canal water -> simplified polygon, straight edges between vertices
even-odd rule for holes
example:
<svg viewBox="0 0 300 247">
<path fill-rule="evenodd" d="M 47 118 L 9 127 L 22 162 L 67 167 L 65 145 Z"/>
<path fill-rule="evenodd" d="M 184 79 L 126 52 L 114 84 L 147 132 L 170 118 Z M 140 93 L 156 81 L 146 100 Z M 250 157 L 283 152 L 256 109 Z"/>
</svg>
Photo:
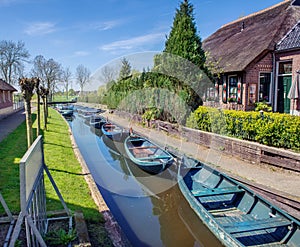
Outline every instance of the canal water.
<svg viewBox="0 0 300 247">
<path fill-rule="evenodd" d="M 101 131 L 90 126 L 84 119 L 76 114 L 70 124 L 74 137 L 82 155 L 100 191 L 108 206 L 132 245 L 137 247 L 148 246 L 158 247 L 163 246 L 182 246 L 186 247 L 193 246 L 211 246 L 215 247 L 222 246 L 212 233 L 206 228 L 192 210 L 181 193 L 176 182 L 176 166 L 158 175 L 151 175 L 141 170 L 124 156 L 124 152 L 123 143 L 113 141 L 102 135 Z"/>
</svg>

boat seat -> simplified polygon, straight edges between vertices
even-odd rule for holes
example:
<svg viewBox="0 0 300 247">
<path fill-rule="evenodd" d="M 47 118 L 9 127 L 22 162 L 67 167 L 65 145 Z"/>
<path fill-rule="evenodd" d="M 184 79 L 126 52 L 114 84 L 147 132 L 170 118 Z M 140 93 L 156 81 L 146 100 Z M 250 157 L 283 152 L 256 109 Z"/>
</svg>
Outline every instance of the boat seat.
<svg viewBox="0 0 300 247">
<path fill-rule="evenodd" d="M 144 149 L 153 148 L 157 148 L 157 146 L 139 146 L 135 147 L 129 147 L 130 150 L 135 149 Z"/>
<path fill-rule="evenodd" d="M 233 223 L 223 224 L 224 229 L 232 234 L 237 233 L 248 232 L 252 231 L 265 230 L 273 228 L 276 228 L 290 225 L 293 223 L 287 219 L 286 219 L 279 217 L 272 217 L 270 218 L 262 219 L 256 220 L 256 219 L 239 222 Z"/>
<path fill-rule="evenodd" d="M 214 188 L 210 189 L 208 188 L 204 190 L 193 190 L 191 191 L 194 196 L 198 197 L 202 197 L 218 195 L 222 195 L 238 193 L 244 192 L 244 189 L 241 189 L 236 186 L 233 186 L 231 187 Z"/>
</svg>

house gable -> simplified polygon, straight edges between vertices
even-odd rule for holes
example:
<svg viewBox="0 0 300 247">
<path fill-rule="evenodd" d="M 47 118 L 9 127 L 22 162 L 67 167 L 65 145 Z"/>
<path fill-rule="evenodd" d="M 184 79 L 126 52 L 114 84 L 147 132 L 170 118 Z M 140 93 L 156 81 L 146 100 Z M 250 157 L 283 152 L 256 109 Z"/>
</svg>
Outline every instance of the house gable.
<svg viewBox="0 0 300 247">
<path fill-rule="evenodd" d="M 276 46 L 276 50 L 279 51 L 295 49 L 300 49 L 300 20 L 283 38 Z"/>
<path fill-rule="evenodd" d="M 297 5 L 296 1 L 288 0 L 266 9 L 242 18 L 223 26 L 203 42 L 203 49 L 208 52 L 209 56 L 208 58 L 218 62 L 218 67 L 220 67 L 223 72 L 240 71 L 244 71 L 247 66 L 263 53 L 274 50 L 276 43 L 297 23 L 300 18 L 300 6 Z"/>
</svg>

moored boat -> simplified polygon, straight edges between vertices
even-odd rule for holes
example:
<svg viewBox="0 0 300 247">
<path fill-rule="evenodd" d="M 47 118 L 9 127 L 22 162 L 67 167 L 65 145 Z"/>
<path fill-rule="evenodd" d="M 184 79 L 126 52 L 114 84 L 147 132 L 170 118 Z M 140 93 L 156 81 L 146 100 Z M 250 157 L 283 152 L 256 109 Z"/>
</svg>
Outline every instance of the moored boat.
<svg viewBox="0 0 300 247">
<path fill-rule="evenodd" d="M 300 240 L 300 222 L 255 193 L 247 187 L 239 183 L 226 175 L 215 170 L 202 163 L 192 161 L 193 165 L 188 165 L 188 159 L 183 159 L 178 174 L 178 184 L 181 191 L 191 207 L 197 215 L 224 245 L 232 247 L 233 246 L 299 246 Z"/>
<path fill-rule="evenodd" d="M 174 160 L 173 156 L 165 150 L 156 144 L 145 138 L 140 136 L 133 135 L 126 138 L 124 142 L 125 150 L 129 159 L 138 166 L 145 171 L 149 173 L 156 174 L 161 172 L 173 164 Z"/>
<path fill-rule="evenodd" d="M 129 134 L 129 132 L 123 128 L 115 124 L 110 122 L 107 122 L 102 125 L 101 130 L 103 134 L 114 141 L 124 141 L 124 140 Z"/>
<path fill-rule="evenodd" d="M 107 122 L 106 120 L 103 116 L 94 114 L 94 116 L 93 114 L 90 118 L 90 123 L 89 121 L 90 126 L 94 127 L 95 128 L 101 128 L 103 124 Z"/>
</svg>

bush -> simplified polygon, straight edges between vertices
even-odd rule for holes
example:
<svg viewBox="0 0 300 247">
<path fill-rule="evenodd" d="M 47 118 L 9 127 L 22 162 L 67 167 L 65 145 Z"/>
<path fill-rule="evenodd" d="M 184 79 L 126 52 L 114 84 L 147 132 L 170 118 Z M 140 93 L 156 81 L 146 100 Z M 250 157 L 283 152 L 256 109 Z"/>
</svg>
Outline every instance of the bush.
<svg viewBox="0 0 300 247">
<path fill-rule="evenodd" d="M 255 111 L 249 112 L 230 110 L 226 110 L 222 111 L 214 108 L 200 106 L 198 109 L 191 113 L 187 120 L 187 127 L 193 128 L 214 133 L 233 137 L 245 140 L 253 141 L 270 146 L 285 148 L 300 151 L 300 135 L 298 134 L 300 130 L 300 117 L 284 114 L 266 112 L 262 115 L 258 112 Z"/>
</svg>

